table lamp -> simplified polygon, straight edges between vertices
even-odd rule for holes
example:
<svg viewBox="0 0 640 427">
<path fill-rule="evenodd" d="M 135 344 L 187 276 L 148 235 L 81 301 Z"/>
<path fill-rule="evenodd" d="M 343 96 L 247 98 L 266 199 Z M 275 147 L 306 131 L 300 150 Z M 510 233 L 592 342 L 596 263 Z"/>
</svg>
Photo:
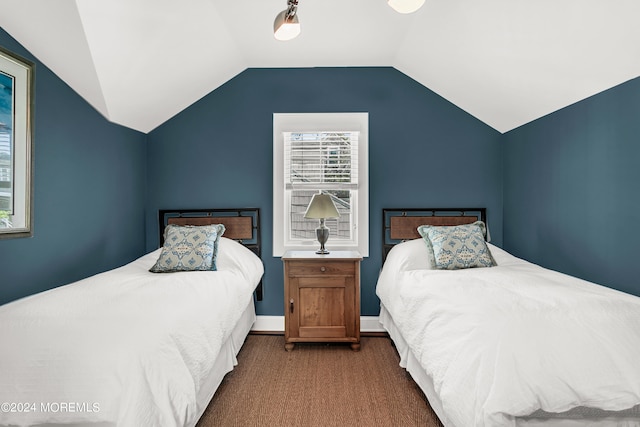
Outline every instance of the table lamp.
<svg viewBox="0 0 640 427">
<path fill-rule="evenodd" d="M 337 218 L 340 216 L 332 199 L 330 194 L 319 193 L 314 194 L 304 215 L 305 218 L 320 220 L 320 226 L 316 230 L 317 238 L 320 244 L 320 249 L 315 253 L 320 254 L 327 254 L 330 252 L 325 249 L 325 244 L 328 239 L 330 230 L 329 228 L 325 226 L 325 218 Z"/>
</svg>

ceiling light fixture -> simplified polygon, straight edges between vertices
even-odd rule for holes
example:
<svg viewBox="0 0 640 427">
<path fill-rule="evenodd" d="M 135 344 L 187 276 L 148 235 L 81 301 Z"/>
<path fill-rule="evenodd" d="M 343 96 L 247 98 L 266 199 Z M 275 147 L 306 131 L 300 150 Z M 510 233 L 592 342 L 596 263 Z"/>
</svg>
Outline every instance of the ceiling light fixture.
<svg viewBox="0 0 640 427">
<path fill-rule="evenodd" d="M 277 15 L 274 22 L 274 37 L 278 40 L 287 41 L 285 40 L 290 40 L 296 37 L 300 34 L 300 25 L 297 13 L 298 0 L 288 0 L 288 7 Z"/>
<path fill-rule="evenodd" d="M 388 0 L 388 5 L 398 12 L 403 14 L 407 14 L 412 13 L 416 11 L 422 7 L 426 0 Z"/>
</svg>

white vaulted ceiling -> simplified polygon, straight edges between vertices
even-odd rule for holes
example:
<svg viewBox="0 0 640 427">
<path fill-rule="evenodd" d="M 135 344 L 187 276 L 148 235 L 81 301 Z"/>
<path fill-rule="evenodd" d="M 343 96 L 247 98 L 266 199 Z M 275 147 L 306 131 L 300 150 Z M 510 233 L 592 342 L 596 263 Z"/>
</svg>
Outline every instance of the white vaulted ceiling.
<svg viewBox="0 0 640 427">
<path fill-rule="evenodd" d="M 302 28 L 301 36 L 285 43 L 274 39 L 272 24 L 277 13 L 286 8 L 286 0 L 0 0 L 0 26 L 111 121 L 147 133 L 248 67 L 272 67 L 392 66 L 502 133 L 640 75 L 640 0 L 430 0 L 415 14 L 401 15 L 388 7 L 385 0 L 299 0 L 298 14 Z"/>
</svg>

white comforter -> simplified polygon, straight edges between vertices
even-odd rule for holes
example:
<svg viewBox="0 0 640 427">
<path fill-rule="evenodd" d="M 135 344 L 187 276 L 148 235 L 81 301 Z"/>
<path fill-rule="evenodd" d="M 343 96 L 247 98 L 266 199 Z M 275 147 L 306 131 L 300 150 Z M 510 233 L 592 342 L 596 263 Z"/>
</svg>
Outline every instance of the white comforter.
<svg viewBox="0 0 640 427">
<path fill-rule="evenodd" d="M 511 256 L 495 246 L 489 246 L 499 266 L 488 268 L 446 271 L 428 269 L 406 249 L 412 246 L 419 251 L 421 242 L 406 243 L 394 254 L 399 245 L 390 253 L 378 283 L 378 295 L 422 366 L 431 377 L 450 424 L 457 427 L 486 426 L 514 426 L 514 417 L 528 415 L 539 409 L 551 412 L 562 412 L 578 406 L 594 407 L 609 410 L 622 410 L 640 404 L 640 298 L 597 285 L 546 269 Z"/>
<path fill-rule="evenodd" d="M 63 423 L 105 422 L 122 426 L 179 426 L 196 424 L 196 396 L 227 337 L 252 298 L 252 294 L 263 273 L 263 264 L 251 251 L 234 241 L 222 238 L 219 245 L 218 272 L 187 272 L 155 274 L 147 271 L 159 257 L 159 249 L 123 267 L 65 286 L 19 300 L 0 307 L 0 425 L 29 425 L 48 422 Z"/>
</svg>

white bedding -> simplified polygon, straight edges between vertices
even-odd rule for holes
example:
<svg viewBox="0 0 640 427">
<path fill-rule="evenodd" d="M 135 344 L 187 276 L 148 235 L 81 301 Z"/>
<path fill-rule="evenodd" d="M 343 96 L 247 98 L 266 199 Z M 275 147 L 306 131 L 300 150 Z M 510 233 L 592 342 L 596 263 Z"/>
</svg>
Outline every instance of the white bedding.
<svg viewBox="0 0 640 427">
<path fill-rule="evenodd" d="M 229 340 L 234 327 L 249 306 L 253 307 L 252 294 L 263 273 L 262 261 L 245 247 L 231 240 L 222 238 L 219 246 L 218 271 L 153 274 L 147 271 L 159 257 L 159 249 L 123 267 L 10 303 L 0 307 L 0 410 L 0 425 L 31 425 L 41 423 L 108 423 L 120 426 L 177 426 L 194 425 L 202 411 L 197 402 L 223 344 Z"/>
<path fill-rule="evenodd" d="M 539 409 L 549 412 L 561 412 L 580 406 L 616 411 L 625 410 L 640 403 L 640 298 L 626 294 L 543 268 L 514 257 L 490 244 L 497 267 L 451 271 L 433 270 L 420 257 L 424 242 L 418 239 L 395 246 L 388 256 L 378 282 L 377 293 L 413 354 L 430 379 L 441 403 L 445 425 L 458 427 L 481 426 L 514 426 L 518 417 L 529 415 Z M 636 419 L 621 425 L 638 426 L 640 421 Z"/>
</svg>

